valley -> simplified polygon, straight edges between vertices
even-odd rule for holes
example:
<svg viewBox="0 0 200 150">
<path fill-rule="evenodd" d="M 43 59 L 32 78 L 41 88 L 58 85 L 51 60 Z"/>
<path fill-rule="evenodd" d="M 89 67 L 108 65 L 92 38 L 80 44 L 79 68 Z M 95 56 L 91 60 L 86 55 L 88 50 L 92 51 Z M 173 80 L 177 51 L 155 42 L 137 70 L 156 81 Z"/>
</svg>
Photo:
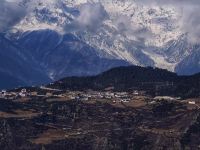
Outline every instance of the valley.
<svg viewBox="0 0 200 150">
<path fill-rule="evenodd" d="M 200 144 L 200 31 L 200 2 L 196 0 L 174 0 L 170 1 L 160 0 L 1 0 L 0 5 L 0 128 L 0 150 L 200 150 Z"/>
<path fill-rule="evenodd" d="M 92 150 L 113 149 L 126 150 L 135 149 L 140 150 L 153 149 L 157 150 L 162 149 L 199 149 L 199 142 L 200 131 L 199 127 L 200 121 L 200 107 L 199 74 L 191 76 L 179 76 L 166 70 L 155 68 L 145 68 L 132 66 L 130 67 L 120 67 L 109 70 L 96 76 L 80 77 L 70 77 L 42 86 L 23 87 L 10 90 L 3 90 L 0 94 L 0 149 L 7 150 L 11 149 L 20 150 L 26 149 L 29 150 L 51 149 L 68 150 L 79 150 L 83 149 Z"/>
<path fill-rule="evenodd" d="M 183 147 L 195 149 L 199 146 L 198 138 L 193 138 L 200 136 L 199 128 L 194 127 L 200 123 L 199 104 L 199 98 L 194 99 L 174 100 L 164 98 L 159 100 L 151 96 L 139 91 L 128 92 L 110 92 L 112 91 L 103 92 L 88 90 L 90 91 L 57 91 L 54 89 L 34 88 L 36 89 L 27 89 L 26 95 L 15 97 L 5 97 L 0 99 L 0 122 L 1 126 L 0 137 L 0 149 L 14 149 L 18 150 L 27 149 L 33 150 L 46 149 L 58 149 L 62 150 L 86 149 L 91 150 L 95 149 L 99 150 L 104 149 L 166 149 L 166 142 L 169 149 L 182 149 Z M 7 94 L 11 93 L 20 93 L 20 90 L 16 91 L 9 91 Z M 190 102 L 196 102 L 196 105 L 188 103 Z"/>
</svg>

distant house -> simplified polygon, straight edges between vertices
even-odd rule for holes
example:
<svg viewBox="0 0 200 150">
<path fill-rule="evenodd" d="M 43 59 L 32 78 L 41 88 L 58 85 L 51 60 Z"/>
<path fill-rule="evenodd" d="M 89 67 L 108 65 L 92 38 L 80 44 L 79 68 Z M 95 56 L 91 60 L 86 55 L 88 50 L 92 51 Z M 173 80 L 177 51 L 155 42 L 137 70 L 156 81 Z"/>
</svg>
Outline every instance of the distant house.
<svg viewBox="0 0 200 150">
<path fill-rule="evenodd" d="M 105 96 L 106 99 L 112 99 L 112 97 L 110 96 Z"/>
<path fill-rule="evenodd" d="M 116 103 L 116 100 L 113 100 L 113 103 Z"/>
<path fill-rule="evenodd" d="M 177 98 L 168 96 L 157 96 L 153 99 L 156 100 L 160 100 L 158 101 L 163 100 L 177 100 Z"/>
<path fill-rule="evenodd" d="M 80 96 L 80 100 L 83 101 L 88 101 L 90 99 L 86 96 Z"/>
<path fill-rule="evenodd" d="M 106 92 L 105 95 L 105 97 L 111 97 L 111 98 L 115 96 L 115 94 L 111 92 Z"/>
<path fill-rule="evenodd" d="M 39 94 L 36 92 L 31 92 L 31 96 L 37 96 Z"/>
<path fill-rule="evenodd" d="M 69 95 L 69 99 L 74 100 L 76 99 L 76 97 L 72 95 Z"/>
<path fill-rule="evenodd" d="M 100 99 L 104 98 L 104 96 L 100 94 L 100 96 L 99 94 L 97 98 L 101 98 Z"/>
<path fill-rule="evenodd" d="M 117 92 L 117 94 L 116 92 L 114 96 L 117 98 L 121 98 L 128 97 L 128 93 L 126 92 Z"/>
<path fill-rule="evenodd" d="M 153 101 L 149 102 L 149 104 L 155 104 L 156 102 L 157 101 Z"/>
<path fill-rule="evenodd" d="M 130 99 L 126 98 L 128 99 L 122 99 L 121 102 L 126 102 L 124 103 L 129 102 L 130 102 Z"/>
<path fill-rule="evenodd" d="M 6 96 L 7 95 L 7 91 L 6 90 L 2 90 L 2 92 L 1 93 Z"/>
<path fill-rule="evenodd" d="M 53 96 L 53 94 L 49 92 L 48 93 L 47 91 L 46 96 L 49 97 Z"/>
<path fill-rule="evenodd" d="M 194 101 L 189 101 L 188 104 L 195 105 L 197 103 Z"/>
<path fill-rule="evenodd" d="M 133 93 L 133 95 L 139 95 L 139 93 L 136 89 Z"/>
<path fill-rule="evenodd" d="M 80 100 L 87 101 L 90 99 L 88 97 L 84 97 Z"/>
<path fill-rule="evenodd" d="M 80 96 L 76 96 L 75 99 L 75 100 L 82 101 L 88 101 L 90 99 L 88 97 L 81 95 Z"/>
<path fill-rule="evenodd" d="M 121 96 L 116 94 L 115 97 L 117 98 L 121 98 Z"/>
<path fill-rule="evenodd" d="M 3 98 L 5 98 L 7 95 L 7 91 L 6 90 L 2 90 L 0 93 L 0 97 Z"/>
<path fill-rule="evenodd" d="M 22 89 L 20 93 L 19 92 L 19 96 L 24 97 L 28 96 L 27 95 L 27 90 L 26 89 Z"/>
</svg>

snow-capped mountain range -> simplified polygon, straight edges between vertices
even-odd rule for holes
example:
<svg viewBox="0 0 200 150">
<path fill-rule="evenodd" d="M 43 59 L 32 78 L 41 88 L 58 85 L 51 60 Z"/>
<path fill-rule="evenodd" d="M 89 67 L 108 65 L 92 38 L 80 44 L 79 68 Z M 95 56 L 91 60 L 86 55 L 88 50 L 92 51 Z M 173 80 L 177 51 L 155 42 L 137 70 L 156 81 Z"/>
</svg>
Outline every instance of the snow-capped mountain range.
<svg viewBox="0 0 200 150">
<path fill-rule="evenodd" d="M 24 18 L 5 34 L 5 38 L 16 45 L 19 51 L 24 48 L 32 57 L 34 61 L 38 64 L 39 68 L 45 72 L 49 79 L 58 79 L 66 76 L 77 75 L 89 75 L 96 74 L 107 69 L 115 66 L 126 65 L 152 66 L 167 69 L 182 74 L 192 74 L 200 71 L 200 47 L 187 41 L 187 33 L 182 32 L 179 21 L 182 14 L 176 11 L 173 7 L 149 6 L 127 0 L 102 0 L 98 1 L 78 0 L 24 0 L 18 4 L 29 11 Z"/>
</svg>

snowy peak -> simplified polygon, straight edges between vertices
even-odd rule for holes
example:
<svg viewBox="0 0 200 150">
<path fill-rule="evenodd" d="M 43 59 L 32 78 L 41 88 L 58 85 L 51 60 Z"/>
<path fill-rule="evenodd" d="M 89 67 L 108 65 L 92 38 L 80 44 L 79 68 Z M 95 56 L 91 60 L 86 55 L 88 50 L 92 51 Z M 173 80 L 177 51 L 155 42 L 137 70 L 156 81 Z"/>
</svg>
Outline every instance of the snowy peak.
<svg viewBox="0 0 200 150">
<path fill-rule="evenodd" d="M 107 18 L 104 23 L 104 25 L 108 25 L 115 28 L 121 34 L 125 34 L 127 38 L 134 40 L 145 40 L 145 43 L 149 45 L 162 46 L 171 40 L 177 39 L 180 34 L 181 34 L 176 23 L 179 16 L 172 8 L 168 8 L 156 7 L 154 8 L 140 5 L 133 1 L 109 1 L 101 0 L 101 4 L 109 15 L 109 19 Z M 46 0 L 43 1 L 39 0 L 32 1 L 30 0 L 25 0 L 23 4 L 30 7 L 30 12 L 21 22 L 17 27 L 25 30 L 35 30 L 39 28 L 43 29 L 47 28 L 62 31 L 63 27 L 70 23 L 79 15 L 80 7 L 86 3 L 86 0 L 79 0 L 75 1 L 71 0 L 54 1 L 50 2 Z M 149 39 L 144 39 L 144 37 L 148 37 L 149 34 Z M 86 11 L 85 9 L 82 11 Z"/>
<path fill-rule="evenodd" d="M 112 60 L 113 59 L 122 60 L 134 65 L 145 66 L 153 66 L 170 70 L 171 71 L 175 71 L 179 63 L 181 63 L 195 51 L 196 47 L 192 43 L 187 42 L 187 38 L 183 38 L 185 34 L 181 29 L 180 23 L 180 19 L 183 15 L 173 7 L 161 6 L 155 6 L 145 5 L 135 0 L 131 1 L 127 0 L 114 0 L 110 1 L 104 0 L 94 0 L 90 1 L 86 0 L 24 0 L 19 4 L 26 7 L 29 10 L 27 14 L 14 28 L 19 32 L 24 33 L 24 32 L 28 33 L 36 30 L 37 31 L 49 29 L 57 32 L 61 36 L 67 33 L 73 34 L 79 40 L 94 48 L 99 57 Z"/>
</svg>

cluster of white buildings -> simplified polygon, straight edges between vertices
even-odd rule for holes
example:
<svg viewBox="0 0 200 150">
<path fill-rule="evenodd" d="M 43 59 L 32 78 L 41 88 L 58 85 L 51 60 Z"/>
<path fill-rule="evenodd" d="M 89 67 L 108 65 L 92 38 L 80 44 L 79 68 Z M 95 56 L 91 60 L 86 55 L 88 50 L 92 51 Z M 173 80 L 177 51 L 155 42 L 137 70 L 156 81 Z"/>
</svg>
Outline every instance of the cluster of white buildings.
<svg viewBox="0 0 200 150">
<path fill-rule="evenodd" d="M 155 99 L 154 100 L 160 101 L 163 100 L 167 100 L 174 101 L 182 99 L 180 98 L 182 97 L 178 97 L 164 96 L 157 96 L 153 98 Z"/>
<path fill-rule="evenodd" d="M 137 91 L 132 92 L 134 93 L 122 92 L 100 92 L 94 91 L 90 91 L 88 92 L 76 93 L 76 94 L 74 93 L 72 97 L 71 95 L 71 99 L 86 101 L 92 99 L 92 100 L 99 99 L 104 99 L 113 100 L 113 102 L 129 102 L 132 98 L 134 96 L 139 96 L 140 93 Z"/>
<path fill-rule="evenodd" d="M 23 89 L 19 92 L 9 92 L 5 90 L 0 91 L 0 98 L 7 99 L 20 97 L 24 97 L 28 96 L 28 93 L 26 89 Z"/>
<path fill-rule="evenodd" d="M 47 89 L 42 89 L 46 91 L 42 92 L 43 93 L 45 94 L 40 94 L 36 91 L 32 91 L 32 92 L 27 90 L 27 89 L 24 88 L 22 89 L 21 90 L 17 92 L 9 91 L 4 90 L 0 91 L 0 98 L 7 99 L 23 98 L 26 97 L 30 96 L 43 97 L 53 97 L 51 96 L 58 97 L 65 97 L 61 94 L 62 95 L 54 94 L 55 91 L 51 91 Z"/>
<path fill-rule="evenodd" d="M 130 102 L 133 97 L 134 96 L 138 96 L 141 94 L 137 91 L 133 91 L 132 93 L 124 92 L 120 92 L 104 91 L 106 92 L 92 91 L 81 92 L 79 91 L 59 91 L 45 88 L 41 88 L 43 95 L 38 95 L 40 94 L 36 91 L 33 91 L 31 92 L 24 88 L 17 92 L 7 92 L 6 90 L 2 90 L 0 93 L 0 98 L 6 99 L 10 99 L 21 98 L 31 96 L 42 97 L 46 97 L 48 98 L 53 97 L 66 98 L 72 100 L 88 101 L 89 100 L 110 100 L 114 102 Z"/>
</svg>

